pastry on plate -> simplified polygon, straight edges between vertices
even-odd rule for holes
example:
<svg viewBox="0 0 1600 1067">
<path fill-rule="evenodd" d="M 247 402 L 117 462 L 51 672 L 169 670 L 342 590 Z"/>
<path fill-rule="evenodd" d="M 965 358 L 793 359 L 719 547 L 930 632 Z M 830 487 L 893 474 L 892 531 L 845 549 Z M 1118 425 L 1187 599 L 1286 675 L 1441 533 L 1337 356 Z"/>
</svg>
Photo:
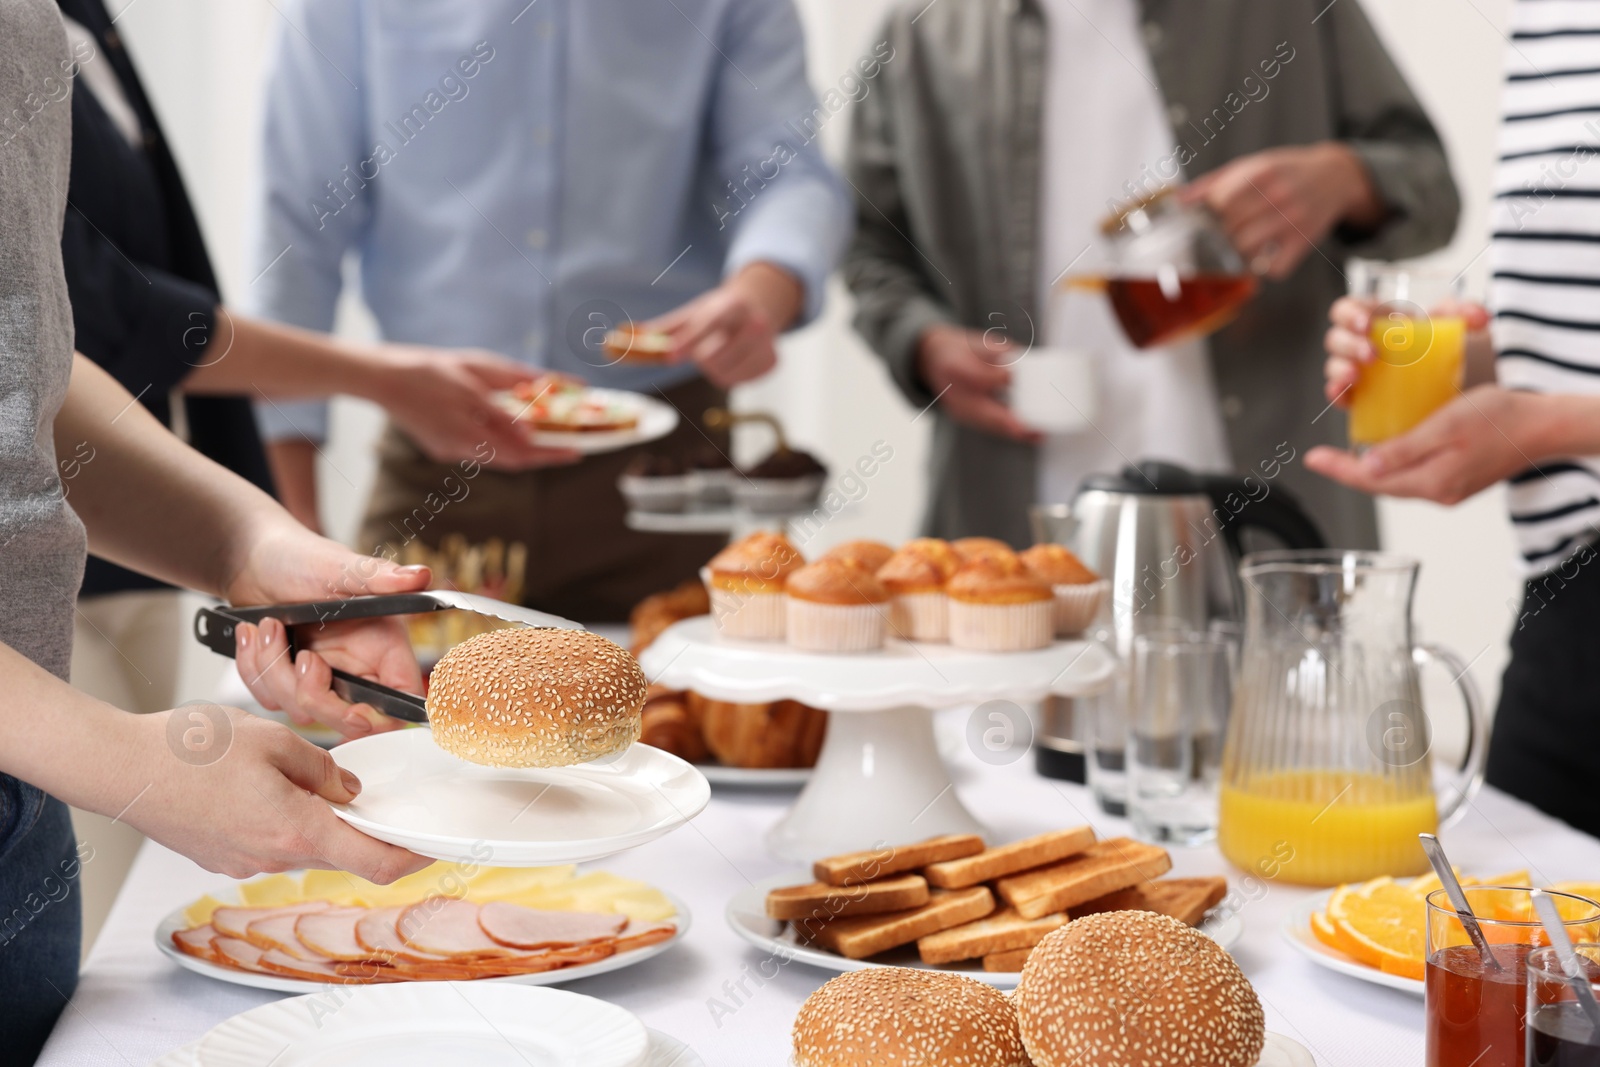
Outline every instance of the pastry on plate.
<svg viewBox="0 0 1600 1067">
<path fill-rule="evenodd" d="M 1057 636 L 1069 636 L 1081 633 L 1093 622 L 1109 589 L 1109 583 L 1085 566 L 1077 556 L 1062 545 L 1046 543 L 1036 545 L 1020 553 L 1020 558 L 1029 572 L 1052 588 L 1055 598 L 1055 631 Z"/>
<path fill-rule="evenodd" d="M 701 721 L 706 744 L 717 761 L 728 767 L 755 769 L 807 768 L 815 765 L 826 733 L 828 716 L 826 712 L 789 700 L 765 704 L 741 704 L 712 700 L 692 692 L 685 695 L 690 712 Z"/>
<path fill-rule="evenodd" d="M 707 443 L 692 453 L 687 462 L 691 499 L 697 505 L 712 507 L 727 505 L 732 501 L 734 484 L 740 477 L 731 459 L 724 451 Z"/>
<path fill-rule="evenodd" d="M 789 575 L 806 563 L 793 544 L 781 533 L 758 531 L 722 550 L 708 564 L 703 575 L 709 594 L 712 615 L 718 630 L 723 636 L 738 639 L 778 641 L 784 638 L 786 619 L 785 585 Z"/>
<path fill-rule="evenodd" d="M 905 640 L 941 642 L 948 639 L 948 601 L 944 586 L 960 567 L 960 560 L 948 542 L 931 538 L 919 538 L 906 543 L 878 568 L 876 576 L 893 597 L 890 620 L 892 632 Z"/>
<path fill-rule="evenodd" d="M 916 1067 L 938 1065 L 969 1067 L 1029 1067 L 1011 1001 L 992 986 L 958 975 L 906 968 L 886 967 L 845 973 L 828 981 L 804 1002 L 793 1028 L 793 1064 L 797 1067 Z"/>
<path fill-rule="evenodd" d="M 826 479 L 827 468 L 813 456 L 800 450 L 781 448 L 762 461 L 744 470 L 732 485 L 734 502 L 757 514 L 786 514 L 807 510 L 816 506 Z"/>
<path fill-rule="evenodd" d="M 433 740 L 444 750 L 470 762 L 499 767 L 553 767 L 574 765 L 622 751 L 639 738 L 647 681 L 633 656 L 611 641 L 590 632 L 519 627 L 482 633 L 449 650 L 432 671 L 426 704 Z"/>
<path fill-rule="evenodd" d="M 624 401 L 609 398 L 592 390 L 580 380 L 561 374 L 546 374 L 513 387 L 512 396 L 519 404 L 518 419 L 542 431 L 568 433 L 588 433 L 630 430 L 638 425 L 638 414 L 635 406 Z"/>
<path fill-rule="evenodd" d="M 683 466 L 672 456 L 653 454 L 641 454 L 631 459 L 616 483 L 631 510 L 647 512 L 680 512 L 690 501 L 691 481 Z"/>
<path fill-rule="evenodd" d="M 985 557 L 966 564 L 947 584 L 945 591 L 949 599 L 949 641 L 957 647 L 983 651 L 1019 651 L 1049 646 L 1054 636 L 1054 595 L 1051 588 L 1019 566 L 1014 571 L 1003 557 Z"/>
<path fill-rule="evenodd" d="M 673 349 L 672 337 L 663 331 L 651 330 L 639 324 L 628 322 L 621 324 L 606 333 L 603 344 L 605 353 L 615 361 L 634 363 L 663 363 L 668 361 Z"/>
<path fill-rule="evenodd" d="M 883 647 L 888 622 L 890 595 L 869 570 L 857 564 L 837 559 L 823 559 L 792 572 L 786 583 L 786 639 L 791 646 L 807 651 L 830 653 L 865 652 Z"/>
<path fill-rule="evenodd" d="M 690 579 L 670 590 L 648 596 L 633 608 L 629 617 L 631 651 L 637 656 L 669 626 L 684 619 L 705 615 L 710 612 L 709 598 L 704 583 L 698 580 Z"/>
<path fill-rule="evenodd" d="M 710 752 L 705 744 L 702 721 L 691 709 L 685 692 L 663 690 L 653 685 L 642 711 L 640 742 L 661 749 L 689 762 L 703 762 Z"/>
</svg>

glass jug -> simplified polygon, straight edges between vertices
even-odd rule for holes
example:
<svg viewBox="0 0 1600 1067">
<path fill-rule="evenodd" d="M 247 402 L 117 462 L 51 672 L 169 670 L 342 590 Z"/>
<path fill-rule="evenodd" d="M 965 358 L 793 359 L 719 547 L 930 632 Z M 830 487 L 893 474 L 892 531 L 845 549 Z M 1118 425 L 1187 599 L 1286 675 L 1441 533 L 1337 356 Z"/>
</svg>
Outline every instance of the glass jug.
<svg viewBox="0 0 1600 1067">
<path fill-rule="evenodd" d="M 1129 341 L 1137 348 L 1151 348 L 1210 333 L 1226 325 L 1257 290 L 1256 280 L 1222 230 L 1216 216 L 1202 205 L 1184 203 L 1167 187 L 1128 206 L 1100 223 L 1105 243 L 1103 272 L 1070 275 L 1064 283 L 1067 287 L 1103 291 Z"/>
<path fill-rule="evenodd" d="M 1450 651 L 1414 643 L 1410 611 L 1420 564 L 1412 559 L 1379 553 L 1314 549 L 1248 555 L 1239 568 L 1245 609 L 1240 667 L 1223 756 L 1218 845 L 1231 862 L 1252 872 L 1269 863 L 1285 881 L 1316 886 L 1424 873 L 1429 866 L 1416 837 L 1456 815 L 1481 784 L 1486 735 L 1482 702 L 1462 660 Z M 1466 756 L 1438 797 L 1433 783 L 1429 718 L 1423 710 L 1419 670 L 1435 659 L 1449 670 L 1462 695 L 1468 724 Z"/>
</svg>

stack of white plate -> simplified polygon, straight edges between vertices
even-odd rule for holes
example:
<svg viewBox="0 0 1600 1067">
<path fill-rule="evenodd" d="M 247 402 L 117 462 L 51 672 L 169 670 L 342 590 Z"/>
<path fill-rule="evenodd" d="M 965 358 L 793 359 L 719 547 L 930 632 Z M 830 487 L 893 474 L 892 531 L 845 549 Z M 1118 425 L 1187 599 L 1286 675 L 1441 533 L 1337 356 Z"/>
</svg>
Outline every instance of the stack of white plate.
<svg viewBox="0 0 1600 1067">
<path fill-rule="evenodd" d="M 701 1059 L 680 1042 L 647 1029 L 631 1012 L 595 998 L 549 988 L 440 982 L 383 986 L 331 987 L 327 992 L 286 999 L 241 1013 L 215 1027 L 201 1039 L 158 1060 L 154 1067 L 431 1067 L 462 1062 L 491 1067 L 700 1067 Z"/>
</svg>

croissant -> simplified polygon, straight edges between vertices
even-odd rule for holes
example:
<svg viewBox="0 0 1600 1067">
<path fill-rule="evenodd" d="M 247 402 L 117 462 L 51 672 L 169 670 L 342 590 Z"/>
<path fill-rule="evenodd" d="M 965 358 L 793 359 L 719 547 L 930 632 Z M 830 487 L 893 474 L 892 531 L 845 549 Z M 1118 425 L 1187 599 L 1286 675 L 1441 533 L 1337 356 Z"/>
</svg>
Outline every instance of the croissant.
<svg viewBox="0 0 1600 1067">
<path fill-rule="evenodd" d="M 702 717 L 706 745 L 719 762 L 734 767 L 770 769 L 811 767 L 815 764 L 826 731 L 827 715 L 823 711 L 789 700 L 768 704 L 751 705 L 711 700 L 694 693 L 687 693 L 687 706 Z"/>
<path fill-rule="evenodd" d="M 666 751 L 689 762 L 702 762 L 709 756 L 701 725 L 697 716 L 690 711 L 684 693 L 668 692 L 653 696 L 647 700 L 642 713 L 641 742 Z"/>
</svg>

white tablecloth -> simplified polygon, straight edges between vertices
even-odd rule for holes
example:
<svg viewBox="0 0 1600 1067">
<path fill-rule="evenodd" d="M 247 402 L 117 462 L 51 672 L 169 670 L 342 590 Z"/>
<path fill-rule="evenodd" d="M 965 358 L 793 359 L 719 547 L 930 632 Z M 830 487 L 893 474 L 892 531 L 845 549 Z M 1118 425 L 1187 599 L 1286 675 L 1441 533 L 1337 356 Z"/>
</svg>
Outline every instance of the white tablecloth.
<svg viewBox="0 0 1600 1067">
<path fill-rule="evenodd" d="M 717 791 L 707 810 L 690 825 L 650 845 L 597 865 L 668 889 L 691 906 L 694 926 L 682 943 L 652 961 L 566 987 L 622 1005 L 637 1014 L 646 1025 L 690 1044 L 712 1067 L 786 1064 L 790 1027 L 800 1003 L 830 975 L 799 963 L 787 963 L 770 981 L 761 978 L 767 957 L 736 938 L 722 919 L 724 906 L 735 889 L 788 868 L 764 854 L 761 835 L 780 815 L 792 795 Z M 221 1020 L 276 996 L 210 980 L 183 971 L 156 951 L 151 932 L 166 912 L 225 882 L 162 847 L 146 844 L 86 965 L 82 981 L 39 1062 L 49 1067 L 141 1065 L 197 1037 Z M 1305 1043 L 1322 1067 L 1418 1064 L 1423 1057 L 1422 999 L 1322 970 L 1284 944 L 1277 929 L 1290 908 L 1314 891 L 1271 881 L 1242 910 L 1245 934 L 1233 952 L 1265 1003 L 1269 1028 Z M 1463 819 L 1441 835 L 1456 864 L 1483 875 L 1528 866 L 1537 880 L 1600 879 L 1600 843 L 1486 788 Z M 1085 789 L 1039 778 L 1029 757 L 1003 767 L 985 766 L 962 750 L 952 763 L 962 801 L 1002 840 L 1089 821 L 1106 837 L 1127 832 L 1125 823 L 1099 814 Z M 1175 852 L 1175 874 L 1225 873 L 1240 878 L 1212 848 Z M 953 713 L 940 721 L 941 732 L 959 734 L 965 722 Z"/>
</svg>

